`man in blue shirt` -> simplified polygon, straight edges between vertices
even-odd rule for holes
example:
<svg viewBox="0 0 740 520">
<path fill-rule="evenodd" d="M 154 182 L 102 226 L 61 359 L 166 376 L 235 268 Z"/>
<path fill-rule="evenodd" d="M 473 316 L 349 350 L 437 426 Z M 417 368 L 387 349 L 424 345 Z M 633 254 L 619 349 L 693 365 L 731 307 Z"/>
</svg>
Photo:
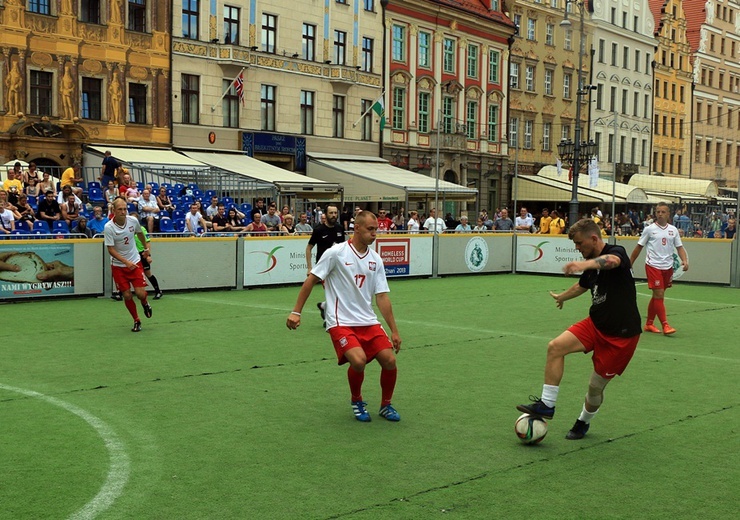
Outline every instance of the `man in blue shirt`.
<svg viewBox="0 0 740 520">
<path fill-rule="evenodd" d="M 95 206 L 93 210 L 93 218 L 88 221 L 87 226 L 94 234 L 102 234 L 104 230 L 105 225 L 109 220 L 103 214 L 102 208 L 99 206 Z"/>
</svg>

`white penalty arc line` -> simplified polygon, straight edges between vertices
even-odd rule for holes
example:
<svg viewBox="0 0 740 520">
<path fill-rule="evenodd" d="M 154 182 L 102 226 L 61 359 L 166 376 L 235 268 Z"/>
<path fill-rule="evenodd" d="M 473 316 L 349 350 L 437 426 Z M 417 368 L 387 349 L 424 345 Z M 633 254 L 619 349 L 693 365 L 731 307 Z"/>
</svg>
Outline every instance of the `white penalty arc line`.
<svg viewBox="0 0 740 520">
<path fill-rule="evenodd" d="M 130 460 L 123 444 L 110 426 L 102 420 L 83 409 L 60 399 L 42 394 L 34 391 L 10 386 L 0 383 L 0 389 L 38 399 L 65 410 L 79 417 L 89 424 L 98 434 L 102 439 L 109 454 L 110 466 L 106 480 L 96 495 L 85 505 L 69 517 L 70 520 L 91 520 L 108 509 L 121 494 L 128 480 L 130 472 Z"/>
</svg>

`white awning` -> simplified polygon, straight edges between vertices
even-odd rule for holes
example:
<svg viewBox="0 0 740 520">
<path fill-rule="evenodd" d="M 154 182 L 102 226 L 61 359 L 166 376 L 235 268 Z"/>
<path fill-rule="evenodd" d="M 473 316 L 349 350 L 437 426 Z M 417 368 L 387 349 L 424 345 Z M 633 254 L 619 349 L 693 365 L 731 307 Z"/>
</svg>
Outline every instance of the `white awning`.
<svg viewBox="0 0 740 520">
<path fill-rule="evenodd" d="M 133 148 L 113 147 L 96 145 L 87 147 L 87 151 L 104 156 L 105 151 L 110 151 L 112 156 L 123 164 L 149 170 L 164 169 L 200 169 L 207 168 L 208 165 L 196 160 L 190 158 L 170 149 L 154 148 Z"/>
<path fill-rule="evenodd" d="M 687 194 L 697 195 L 707 198 L 716 198 L 718 194 L 717 184 L 713 181 L 709 180 L 692 179 L 654 175 L 635 174 L 630 177 L 629 185 L 656 192 L 666 193 Z"/>
<path fill-rule="evenodd" d="M 341 184 L 330 182 L 308 177 L 267 163 L 241 153 L 224 153 L 183 151 L 186 156 L 192 159 L 234 174 L 273 185 L 282 193 L 294 193 L 304 197 L 319 198 L 329 198 L 343 190 Z"/>
<path fill-rule="evenodd" d="M 569 202 L 572 196 L 571 185 L 543 177 L 524 175 L 520 175 L 514 178 L 514 193 L 518 201 L 557 202 Z M 579 189 L 578 198 L 579 202 L 605 202 L 606 198 L 588 190 Z M 621 198 L 617 201 L 621 203 L 625 200 Z"/>
<path fill-rule="evenodd" d="M 348 202 L 373 201 L 389 201 L 422 200 L 436 197 L 435 193 L 446 200 L 468 201 L 476 198 L 478 190 L 442 180 L 438 181 L 438 191 L 435 190 L 436 178 L 395 167 L 382 158 L 318 153 L 310 153 L 307 171 L 310 177 L 341 183 L 344 187 L 344 200 Z"/>
<path fill-rule="evenodd" d="M 599 178 L 595 187 L 590 187 L 590 181 L 589 176 L 585 174 L 581 174 L 578 178 L 578 183 L 579 199 L 580 201 L 580 193 L 587 190 L 592 194 L 606 202 L 611 201 L 613 193 L 617 202 L 637 204 L 647 204 L 660 202 L 657 200 L 652 200 L 644 190 L 638 187 L 629 185 L 604 178 Z M 567 169 L 563 169 L 561 175 L 558 175 L 556 166 L 545 166 L 538 172 L 538 176 L 571 186 L 571 182 L 568 181 L 568 176 Z"/>
</svg>

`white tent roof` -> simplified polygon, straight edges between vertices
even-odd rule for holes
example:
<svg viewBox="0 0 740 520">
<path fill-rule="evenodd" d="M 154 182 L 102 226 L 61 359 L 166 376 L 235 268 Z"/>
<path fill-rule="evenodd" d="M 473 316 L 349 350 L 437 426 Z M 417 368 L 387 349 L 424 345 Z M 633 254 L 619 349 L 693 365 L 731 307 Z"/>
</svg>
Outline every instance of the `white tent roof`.
<svg viewBox="0 0 740 520">
<path fill-rule="evenodd" d="M 394 167 L 382 158 L 318 153 L 309 153 L 308 174 L 313 178 L 337 181 L 344 185 L 345 195 L 344 199 L 349 202 L 366 201 L 405 201 L 406 199 L 421 200 L 435 197 L 435 192 L 447 200 L 474 200 L 477 194 L 477 190 L 442 180 L 438 181 L 439 190 L 435 190 L 436 178 Z"/>
<path fill-rule="evenodd" d="M 634 174 L 629 181 L 629 185 L 656 192 L 695 195 L 708 198 L 716 198 L 718 194 L 717 184 L 713 181 L 709 180 L 692 179 L 654 175 Z"/>
<path fill-rule="evenodd" d="M 113 157 L 122 163 L 138 167 L 144 169 L 169 169 L 176 168 L 180 169 L 189 168 L 193 169 L 208 168 L 208 165 L 196 160 L 192 159 L 170 149 L 154 148 L 130 148 L 103 146 L 98 145 L 94 146 L 88 146 L 87 149 L 98 154 L 102 157 L 106 151 L 110 151 Z"/>
<path fill-rule="evenodd" d="M 590 180 L 587 174 L 582 174 L 578 176 L 579 192 L 587 190 L 594 194 L 605 202 L 611 201 L 613 193 L 618 202 L 623 202 L 641 204 L 658 203 L 658 199 L 654 200 L 643 190 L 638 187 L 617 182 L 604 178 L 599 178 L 595 187 L 590 187 Z M 545 166 L 539 171 L 538 176 L 553 180 L 565 184 L 570 188 L 571 184 L 568 180 L 568 176 L 567 169 L 563 169 L 561 174 L 558 175 L 556 166 Z"/>
<path fill-rule="evenodd" d="M 192 159 L 232 173 L 274 185 L 282 192 L 291 192 L 318 197 L 325 197 L 326 193 L 334 194 L 339 192 L 343 189 L 339 184 L 308 177 L 267 163 L 241 153 L 224 153 L 184 151 L 185 155 Z"/>
<path fill-rule="evenodd" d="M 544 177 L 525 175 L 519 175 L 514 178 L 514 193 L 517 199 L 521 201 L 562 202 L 570 202 L 572 195 L 570 183 L 565 183 Z M 578 195 L 579 202 L 604 202 L 607 200 L 605 196 L 586 189 L 580 189 Z M 625 202 L 624 198 L 618 196 L 617 201 L 621 203 Z"/>
</svg>

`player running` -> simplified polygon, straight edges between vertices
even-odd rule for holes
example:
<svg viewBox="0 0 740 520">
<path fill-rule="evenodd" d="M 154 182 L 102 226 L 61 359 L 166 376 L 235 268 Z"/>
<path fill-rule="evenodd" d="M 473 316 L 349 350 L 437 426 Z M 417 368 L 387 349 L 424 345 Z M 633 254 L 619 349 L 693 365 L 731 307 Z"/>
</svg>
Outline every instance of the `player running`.
<svg viewBox="0 0 740 520">
<path fill-rule="evenodd" d="M 119 197 L 114 200 L 113 207 L 113 219 L 104 226 L 104 243 L 111 257 L 111 267 L 113 278 L 117 288 L 122 294 L 124 302 L 134 321 L 132 332 L 141 332 L 141 324 L 130 288 L 132 286 L 137 297 L 141 302 L 146 318 L 152 318 L 152 307 L 148 304 L 146 288 L 147 282 L 140 259 L 140 255 L 136 247 L 135 236 L 138 236 L 142 244 L 147 244 L 147 242 L 138 219 L 127 214 L 127 204 L 125 198 Z M 151 255 L 148 245 L 144 249 L 145 254 Z"/>
<path fill-rule="evenodd" d="M 610 245 L 603 242 L 599 226 L 592 219 L 582 219 L 569 229 L 569 237 L 586 260 L 567 263 L 563 270 L 566 275 L 582 273 L 578 282 L 560 294 L 549 292 L 561 310 L 564 302 L 581 295 L 590 289 L 592 296 L 592 304 L 587 318 L 573 325 L 548 344 L 544 383 L 541 398 L 532 398 L 533 403 L 516 406 L 519 411 L 550 420 L 554 416 L 559 387 L 564 371 L 564 359 L 566 355 L 577 352 L 593 352 L 592 359 L 594 370 L 591 375 L 583 409 L 580 416 L 566 436 L 570 440 L 580 439 L 584 437 L 603 400 L 604 388 L 615 375 L 621 375 L 631 360 L 641 334 L 640 317 L 636 302 L 636 290 L 630 263 L 624 248 L 618 245 Z"/>
<path fill-rule="evenodd" d="M 689 270 L 689 264 L 687 254 L 684 248 L 677 228 L 669 223 L 670 211 L 668 204 L 662 202 L 657 204 L 655 211 L 656 221 L 645 227 L 637 245 L 630 256 L 630 261 L 633 265 L 644 247 L 647 246 L 645 269 L 649 287 L 652 291 L 652 297 L 648 306 L 648 314 L 644 331 L 654 333 L 661 332 L 654 324 L 654 320 L 657 315 L 662 326 L 662 333 L 666 335 L 674 334 L 676 330 L 668 324 L 664 300 L 665 289 L 672 287 L 673 271 L 673 253 L 675 249 L 681 261 L 684 272 Z"/>
<path fill-rule="evenodd" d="M 287 318 L 287 328 L 296 330 L 301 324 L 301 312 L 314 286 L 323 280 L 327 299 L 326 326 L 333 342 L 339 365 L 349 363 L 348 378 L 351 395 L 351 404 L 356 420 L 364 422 L 372 421 L 361 392 L 366 364 L 376 358 L 381 367 L 380 382 L 382 397 L 379 415 L 390 421 L 400 421 L 400 415 L 391 404 L 397 377 L 396 358 L 394 352 L 398 353 L 402 343 L 394 318 L 382 258 L 369 246 L 375 241 L 378 225 L 377 219 L 372 212 L 363 211 L 356 216 L 354 233 L 350 241 L 335 245 L 325 252 L 302 285 L 294 309 Z M 372 295 L 391 332 L 390 340 L 377 318 L 372 306 Z"/>
</svg>

